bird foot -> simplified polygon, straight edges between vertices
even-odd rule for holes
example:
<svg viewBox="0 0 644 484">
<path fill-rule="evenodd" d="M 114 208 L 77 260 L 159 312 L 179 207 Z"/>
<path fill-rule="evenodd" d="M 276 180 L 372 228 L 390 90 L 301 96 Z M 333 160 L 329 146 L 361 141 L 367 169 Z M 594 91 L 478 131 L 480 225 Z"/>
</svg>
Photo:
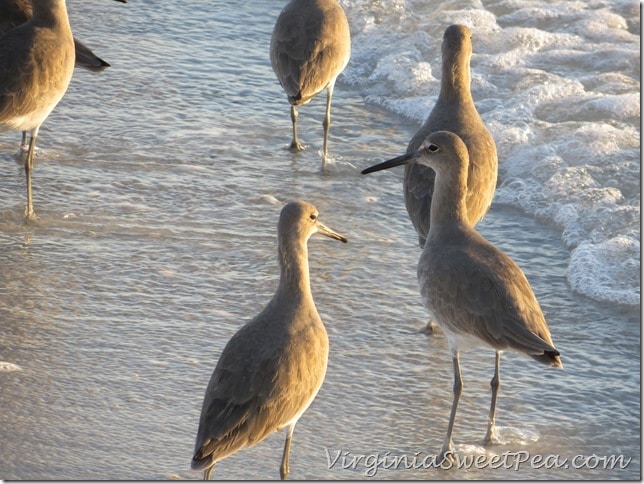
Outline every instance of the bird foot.
<svg viewBox="0 0 644 484">
<path fill-rule="evenodd" d="M 438 334 L 439 330 L 439 326 L 433 321 L 430 320 L 425 327 L 421 328 L 419 332 L 428 335 L 433 335 Z"/>
<path fill-rule="evenodd" d="M 305 149 L 304 145 L 299 142 L 298 140 L 294 140 L 289 147 L 289 150 L 293 152 L 297 152 L 302 151 Z"/>
<path fill-rule="evenodd" d="M 331 162 L 331 158 L 327 155 L 322 154 L 322 161 L 321 168 L 321 172 L 325 174 L 328 174 L 327 168 Z"/>
<path fill-rule="evenodd" d="M 37 215 L 35 214 L 31 214 L 29 215 L 25 215 L 25 216 L 24 220 L 25 224 L 35 224 L 37 223 L 39 219 Z"/>
<path fill-rule="evenodd" d="M 490 427 L 487 432 L 486 435 L 483 440 L 483 444 L 486 445 L 491 445 L 500 444 L 501 442 L 496 432 L 496 428 L 494 427 Z"/>
<path fill-rule="evenodd" d="M 455 463 L 455 458 L 454 454 L 455 452 L 454 447 L 452 442 L 450 440 L 449 444 L 445 444 L 438 455 L 437 462 L 439 466 L 448 468 Z"/>
<path fill-rule="evenodd" d="M 33 209 L 29 210 L 27 207 L 25 210 L 25 222 L 28 223 L 33 223 L 37 221 L 38 217 Z"/>
</svg>

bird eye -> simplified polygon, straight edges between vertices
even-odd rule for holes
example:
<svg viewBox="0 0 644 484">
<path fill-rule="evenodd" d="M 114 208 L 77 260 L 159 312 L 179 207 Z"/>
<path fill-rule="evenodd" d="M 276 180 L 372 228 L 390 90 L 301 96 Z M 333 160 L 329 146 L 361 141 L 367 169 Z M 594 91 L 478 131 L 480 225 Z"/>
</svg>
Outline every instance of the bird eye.
<svg viewBox="0 0 644 484">
<path fill-rule="evenodd" d="M 426 149 L 430 152 L 434 152 L 438 151 L 439 147 L 433 144 L 429 144 Z"/>
<path fill-rule="evenodd" d="M 310 218 L 313 222 L 314 221 L 317 219 L 317 214 L 313 214 L 315 213 L 311 214 L 310 213 Z"/>
</svg>

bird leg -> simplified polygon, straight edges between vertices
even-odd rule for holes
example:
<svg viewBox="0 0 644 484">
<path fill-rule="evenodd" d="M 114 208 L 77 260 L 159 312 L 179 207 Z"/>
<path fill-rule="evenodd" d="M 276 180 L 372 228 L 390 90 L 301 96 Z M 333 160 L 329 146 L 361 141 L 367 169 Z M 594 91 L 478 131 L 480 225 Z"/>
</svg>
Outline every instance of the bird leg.
<svg viewBox="0 0 644 484">
<path fill-rule="evenodd" d="M 326 163 L 328 155 L 328 141 L 330 126 L 331 105 L 334 85 L 333 81 L 329 85 L 327 89 L 327 100 L 325 117 L 323 123 L 324 134 L 323 143 L 323 169 Z"/>
<path fill-rule="evenodd" d="M 292 151 L 300 151 L 304 150 L 304 146 L 299 142 L 297 135 L 297 122 L 298 114 L 295 106 L 291 104 L 291 116 L 293 131 L 293 140 L 289 148 Z"/>
<path fill-rule="evenodd" d="M 28 154 L 24 164 L 27 186 L 27 205 L 25 215 L 27 220 L 36 220 L 36 215 L 33 208 L 32 195 L 31 173 L 33 170 L 33 160 L 35 144 L 37 136 L 38 129 L 32 130 L 32 132 L 29 144 Z"/>
<path fill-rule="evenodd" d="M 205 468 L 204 475 L 204 479 L 202 480 L 210 480 L 212 471 L 213 471 L 215 464 L 214 464 L 206 469 Z"/>
<path fill-rule="evenodd" d="M 484 439 L 484 444 L 498 443 L 499 441 L 495 431 L 495 416 L 498 391 L 500 384 L 500 362 L 501 352 L 497 350 L 495 358 L 495 373 L 490 383 L 492 391 L 492 395 L 490 411 L 488 418 L 488 428 L 487 433 Z"/>
<path fill-rule="evenodd" d="M 452 461 L 454 460 L 453 454 L 454 450 L 454 445 L 451 437 L 454 425 L 456 412 L 462 391 L 463 383 L 461 375 L 459 356 L 458 351 L 454 351 L 453 354 L 454 378 L 454 385 L 453 389 L 454 395 L 453 401 L 447 433 L 443 446 L 439 455 L 439 462 L 441 462 L 445 459 Z"/>
<path fill-rule="evenodd" d="M 290 471 L 289 466 L 289 459 L 291 439 L 294 431 L 295 423 L 292 423 L 287 429 L 286 437 L 283 454 L 282 462 L 280 468 L 280 476 L 281 480 L 286 480 L 288 476 Z"/>
</svg>

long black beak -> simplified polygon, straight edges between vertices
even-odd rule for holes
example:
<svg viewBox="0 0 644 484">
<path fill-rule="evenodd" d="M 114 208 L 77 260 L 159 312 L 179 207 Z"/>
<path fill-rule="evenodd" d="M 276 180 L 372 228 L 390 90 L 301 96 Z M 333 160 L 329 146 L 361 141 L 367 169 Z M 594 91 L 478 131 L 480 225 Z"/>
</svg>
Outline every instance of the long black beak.
<svg viewBox="0 0 644 484">
<path fill-rule="evenodd" d="M 333 239 L 342 241 L 344 243 L 348 242 L 347 238 L 331 229 L 318 221 L 316 225 L 319 233 Z"/>
<path fill-rule="evenodd" d="M 414 158 L 415 153 L 408 153 L 397 157 L 383 162 L 365 169 L 360 174 L 368 174 L 374 172 L 383 170 L 402 165 L 407 164 Z"/>
</svg>

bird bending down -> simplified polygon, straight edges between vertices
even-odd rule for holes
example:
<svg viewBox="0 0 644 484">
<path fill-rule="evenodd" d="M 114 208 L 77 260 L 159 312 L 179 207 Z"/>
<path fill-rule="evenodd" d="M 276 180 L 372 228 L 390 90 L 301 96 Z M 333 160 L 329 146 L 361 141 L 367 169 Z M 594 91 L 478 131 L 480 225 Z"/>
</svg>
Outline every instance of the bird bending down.
<svg viewBox="0 0 644 484">
<path fill-rule="evenodd" d="M 33 157 L 36 140 L 40 126 L 64 95 L 71 79 L 75 60 L 74 43 L 64 0 L 32 0 L 33 16 L 31 20 L 5 33 L 0 39 L 0 131 L 9 130 L 29 131 L 31 136 L 27 156 L 24 164 L 27 184 L 27 200 L 26 215 L 27 219 L 36 219 L 32 199 L 31 174 L 33 167 Z"/>
<path fill-rule="evenodd" d="M 498 390 L 500 383 L 499 369 L 501 352 L 507 349 L 526 354 L 539 362 L 552 367 L 563 367 L 558 350 L 554 347 L 548 326 L 535 296 L 524 274 L 513 260 L 482 237 L 475 229 L 467 212 L 468 176 L 468 150 L 462 139 L 452 132 L 438 131 L 429 135 L 418 150 L 371 167 L 361 173 L 367 173 L 406 164 L 420 164 L 433 169 L 436 173 L 428 238 L 418 262 L 417 275 L 423 304 L 447 336 L 453 359 L 454 373 L 454 398 L 446 438 L 440 454 L 443 458 L 451 458 L 454 451 L 452 435 L 456 411 L 463 386 L 459 358 L 459 349 L 474 345 L 494 348 L 496 352 L 494 376 L 491 381 L 492 397 L 485 443 L 495 442 L 495 415 Z"/>
<path fill-rule="evenodd" d="M 349 25 L 344 11 L 336 0 L 291 0 L 279 15 L 271 38 L 270 53 L 271 64 L 279 82 L 285 91 L 291 107 L 291 116 L 293 131 L 293 140 L 289 148 L 294 151 L 300 151 L 304 149 L 297 136 L 297 123 L 298 113 L 296 107 L 307 103 L 323 90 L 327 90 L 326 114 L 323 123 L 324 134 L 323 145 L 323 169 L 328 157 L 328 143 L 332 95 L 336 79 L 349 62 L 351 46 Z"/>
<path fill-rule="evenodd" d="M 230 340 L 223 350 L 206 390 L 200 418 L 192 466 L 194 470 L 205 470 L 204 479 L 208 480 L 216 462 L 245 447 L 251 447 L 276 430 L 286 428 L 286 438 L 280 472 L 281 479 L 288 477 L 290 445 L 295 424 L 314 399 L 325 377 L 328 354 L 328 335 L 316 309 L 310 289 L 307 242 L 315 232 L 343 242 L 348 240 L 319 222 L 317 209 L 306 201 L 290 202 L 282 209 L 278 225 L 278 252 L 281 272 L 278 287 L 273 297 L 262 312 L 242 327 Z"/>
</svg>

